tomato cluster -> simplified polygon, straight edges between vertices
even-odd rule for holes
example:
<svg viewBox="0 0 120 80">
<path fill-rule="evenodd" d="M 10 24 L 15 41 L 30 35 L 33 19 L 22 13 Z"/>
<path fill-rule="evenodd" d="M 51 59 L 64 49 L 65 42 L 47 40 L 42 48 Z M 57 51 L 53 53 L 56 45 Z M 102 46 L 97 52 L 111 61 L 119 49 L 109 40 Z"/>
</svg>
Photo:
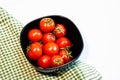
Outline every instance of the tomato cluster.
<svg viewBox="0 0 120 80">
<path fill-rule="evenodd" d="M 72 60 L 73 57 L 72 57 L 70 49 L 72 45 L 71 41 L 66 37 L 66 26 L 65 28 L 64 24 L 55 24 L 55 22 L 52 18 L 46 17 L 47 18 L 42 18 L 39 23 L 39 29 L 35 28 L 30 30 L 28 33 L 28 38 L 30 42 L 29 46 L 27 48 L 27 57 L 32 60 L 37 61 L 37 65 L 41 67 L 46 68 L 56 67 L 64 64 Z"/>
</svg>

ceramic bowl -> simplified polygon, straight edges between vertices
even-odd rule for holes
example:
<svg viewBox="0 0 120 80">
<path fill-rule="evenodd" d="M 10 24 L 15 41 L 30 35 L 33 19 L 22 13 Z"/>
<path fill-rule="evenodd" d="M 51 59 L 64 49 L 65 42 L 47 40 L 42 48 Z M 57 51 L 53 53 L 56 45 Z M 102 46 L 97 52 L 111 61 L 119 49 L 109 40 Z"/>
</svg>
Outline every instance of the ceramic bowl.
<svg viewBox="0 0 120 80">
<path fill-rule="evenodd" d="M 83 40 L 80 32 L 77 26 L 69 19 L 63 16 L 57 15 L 52 15 L 48 16 L 45 16 L 34 20 L 25 25 L 21 32 L 20 37 L 21 46 L 24 53 L 24 54 L 29 62 L 30 63 L 31 63 L 34 68 L 38 71 L 43 73 L 47 73 L 56 72 L 63 69 L 64 68 L 68 68 L 70 64 L 71 64 L 77 60 L 80 56 L 82 52 L 83 48 Z M 71 49 L 73 58 L 72 61 L 69 62 L 63 65 L 58 67 L 48 68 L 43 68 L 38 66 L 36 62 L 29 59 L 28 59 L 26 55 L 27 53 L 26 49 L 29 44 L 28 36 L 26 35 L 28 35 L 28 31 L 32 29 L 33 28 L 38 28 L 39 30 L 39 23 L 42 18 L 46 18 L 44 17 L 49 17 L 53 19 L 55 22 L 56 23 L 60 23 L 65 25 L 67 32 L 66 37 L 68 37 L 73 45 Z"/>
</svg>

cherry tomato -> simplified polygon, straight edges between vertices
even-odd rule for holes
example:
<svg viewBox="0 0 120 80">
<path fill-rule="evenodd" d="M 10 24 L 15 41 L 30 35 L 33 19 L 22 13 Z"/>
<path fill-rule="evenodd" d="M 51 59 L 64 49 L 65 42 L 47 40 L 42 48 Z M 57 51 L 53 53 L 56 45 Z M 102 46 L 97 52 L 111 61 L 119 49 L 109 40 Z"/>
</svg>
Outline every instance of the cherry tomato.
<svg viewBox="0 0 120 80">
<path fill-rule="evenodd" d="M 56 37 L 62 37 L 66 35 L 66 29 L 64 25 L 62 24 L 57 24 L 53 32 L 54 33 Z"/>
<path fill-rule="evenodd" d="M 71 52 L 66 51 L 68 50 L 60 50 L 58 55 L 59 55 L 63 58 L 64 62 L 65 63 L 66 63 L 72 60 L 72 57 Z"/>
<path fill-rule="evenodd" d="M 64 64 L 64 61 L 61 56 L 57 55 L 54 55 L 53 57 L 52 55 L 51 64 L 52 67 L 56 67 Z"/>
<path fill-rule="evenodd" d="M 58 54 L 59 48 L 57 44 L 53 42 L 49 42 L 43 46 L 43 53 L 47 55 L 52 56 Z"/>
<path fill-rule="evenodd" d="M 39 44 L 33 43 L 29 46 L 28 46 L 27 50 L 27 54 L 28 58 L 30 58 L 32 60 L 38 60 L 42 54 L 42 50 L 41 46 L 37 45 Z"/>
<path fill-rule="evenodd" d="M 49 42 L 55 42 L 56 39 L 54 34 L 50 33 L 46 33 L 44 34 L 43 35 L 43 39 L 42 37 L 43 44 L 45 44 Z"/>
<path fill-rule="evenodd" d="M 40 57 L 37 62 L 38 66 L 42 67 L 43 68 L 50 68 L 51 66 L 51 57 L 47 55 L 44 55 Z"/>
<path fill-rule="evenodd" d="M 66 37 L 61 37 L 57 39 L 56 43 L 58 44 L 59 48 L 64 48 L 72 46 L 71 45 L 71 44 L 70 40 Z"/>
<path fill-rule="evenodd" d="M 38 29 L 31 29 L 28 33 L 28 39 L 33 42 L 38 41 L 40 41 L 42 37 L 42 32 Z"/>
<path fill-rule="evenodd" d="M 43 18 L 42 20 L 41 18 L 39 25 L 40 25 L 40 29 L 44 32 L 47 33 L 52 31 L 52 29 L 53 31 L 55 27 L 55 23 L 53 19 L 51 18 Z"/>
</svg>

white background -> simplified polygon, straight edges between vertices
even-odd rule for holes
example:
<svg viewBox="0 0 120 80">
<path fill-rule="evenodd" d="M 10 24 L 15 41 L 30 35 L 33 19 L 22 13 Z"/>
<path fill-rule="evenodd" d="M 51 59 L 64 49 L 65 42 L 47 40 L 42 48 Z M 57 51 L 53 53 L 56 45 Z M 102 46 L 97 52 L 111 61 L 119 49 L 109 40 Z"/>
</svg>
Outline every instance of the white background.
<svg viewBox="0 0 120 80">
<path fill-rule="evenodd" d="M 0 0 L 0 6 L 7 10 L 9 13 L 13 15 L 16 19 L 20 21 L 24 24 L 26 24 L 30 21 L 34 19 L 48 15 L 62 15 L 67 17 L 73 21 L 79 29 L 83 37 L 85 46 L 84 47 L 81 57 L 80 56 L 81 61 L 83 61 L 93 66 L 100 72 L 103 77 L 104 80 L 120 80 L 120 35 L 120 10 L 120 0 L 58 0 L 60 1 L 56 0 Z"/>
</svg>

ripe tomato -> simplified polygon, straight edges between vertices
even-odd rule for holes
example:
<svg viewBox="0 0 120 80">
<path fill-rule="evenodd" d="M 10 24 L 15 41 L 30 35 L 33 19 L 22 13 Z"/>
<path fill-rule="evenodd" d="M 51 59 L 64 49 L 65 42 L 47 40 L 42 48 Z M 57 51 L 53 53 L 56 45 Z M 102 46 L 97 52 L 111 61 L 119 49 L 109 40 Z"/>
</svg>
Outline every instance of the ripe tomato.
<svg viewBox="0 0 120 80">
<path fill-rule="evenodd" d="M 40 41 L 42 37 L 42 32 L 38 29 L 31 29 L 28 33 L 28 39 L 33 42 L 38 41 Z"/>
<path fill-rule="evenodd" d="M 54 55 L 53 57 L 52 55 L 51 64 L 52 67 L 56 67 L 64 64 L 64 61 L 61 56 L 57 55 Z"/>
<path fill-rule="evenodd" d="M 42 54 L 42 50 L 41 46 L 37 45 L 39 44 L 33 43 L 29 46 L 28 46 L 27 50 L 27 54 L 28 58 L 30 58 L 32 60 L 38 60 L 39 58 Z"/>
<path fill-rule="evenodd" d="M 71 52 L 66 51 L 68 50 L 60 50 L 58 55 L 59 55 L 63 58 L 64 62 L 65 63 L 66 63 L 72 60 L 72 57 Z"/>
<path fill-rule="evenodd" d="M 45 44 L 49 42 L 55 42 L 56 39 L 54 34 L 50 33 L 46 33 L 44 34 L 43 35 L 43 39 L 42 37 L 43 44 Z"/>
<path fill-rule="evenodd" d="M 56 43 L 58 44 L 59 48 L 64 48 L 72 46 L 71 45 L 71 44 L 70 40 L 66 37 L 61 37 L 57 39 Z"/>
<path fill-rule="evenodd" d="M 46 33 L 51 32 L 53 29 L 54 31 L 55 25 L 55 23 L 53 19 L 51 18 L 45 18 L 41 19 L 41 20 L 39 24 L 41 30 Z"/>
<path fill-rule="evenodd" d="M 53 42 L 49 42 L 43 46 L 43 53 L 47 55 L 52 56 L 58 54 L 59 48 L 57 44 Z"/>
<path fill-rule="evenodd" d="M 51 66 L 51 57 L 47 55 L 44 55 L 40 57 L 37 62 L 38 66 L 42 67 L 43 68 L 50 68 Z"/>
<path fill-rule="evenodd" d="M 54 33 L 56 37 L 62 37 L 66 35 L 66 29 L 64 25 L 62 24 L 57 24 L 53 32 Z"/>
</svg>

